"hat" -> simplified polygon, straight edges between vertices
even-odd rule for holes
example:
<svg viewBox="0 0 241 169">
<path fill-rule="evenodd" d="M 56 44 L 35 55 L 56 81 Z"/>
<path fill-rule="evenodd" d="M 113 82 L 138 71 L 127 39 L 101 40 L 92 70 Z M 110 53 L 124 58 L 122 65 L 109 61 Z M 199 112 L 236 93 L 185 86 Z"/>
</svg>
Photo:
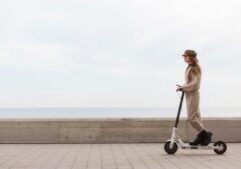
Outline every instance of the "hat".
<svg viewBox="0 0 241 169">
<path fill-rule="evenodd" d="M 197 55 L 197 53 L 193 50 L 185 50 L 183 55 L 181 56 L 185 56 L 196 57 Z"/>
</svg>

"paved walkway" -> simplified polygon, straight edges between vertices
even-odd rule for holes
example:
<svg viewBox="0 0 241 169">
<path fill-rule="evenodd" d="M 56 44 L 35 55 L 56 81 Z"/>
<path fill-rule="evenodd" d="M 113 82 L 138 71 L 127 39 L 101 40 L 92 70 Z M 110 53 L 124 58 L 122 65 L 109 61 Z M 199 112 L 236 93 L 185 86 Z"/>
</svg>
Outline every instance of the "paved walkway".
<svg viewBox="0 0 241 169">
<path fill-rule="evenodd" d="M 217 155 L 211 150 L 180 150 L 174 155 L 167 155 L 163 149 L 163 144 L 155 143 L 150 143 L 146 144 L 0 144 L 0 169 L 205 169 L 241 169 L 241 143 L 237 144 L 228 144 L 228 151 L 223 155 Z"/>
</svg>

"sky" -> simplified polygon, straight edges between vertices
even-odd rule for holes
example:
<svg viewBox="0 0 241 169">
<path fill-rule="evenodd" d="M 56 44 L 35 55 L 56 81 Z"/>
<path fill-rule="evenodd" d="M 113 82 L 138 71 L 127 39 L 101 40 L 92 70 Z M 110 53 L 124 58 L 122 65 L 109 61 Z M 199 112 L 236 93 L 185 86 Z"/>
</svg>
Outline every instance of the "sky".
<svg viewBox="0 0 241 169">
<path fill-rule="evenodd" d="M 197 51 L 199 61 L 203 71 L 200 93 L 202 107 L 241 107 L 240 75 L 241 69 L 241 1 L 235 0 L 106 0 L 0 0 L 0 107 L 132 107 L 177 107 L 180 94 L 176 92 L 176 84 L 183 84 L 186 65 L 181 55 L 185 49 L 193 49 Z"/>
</svg>

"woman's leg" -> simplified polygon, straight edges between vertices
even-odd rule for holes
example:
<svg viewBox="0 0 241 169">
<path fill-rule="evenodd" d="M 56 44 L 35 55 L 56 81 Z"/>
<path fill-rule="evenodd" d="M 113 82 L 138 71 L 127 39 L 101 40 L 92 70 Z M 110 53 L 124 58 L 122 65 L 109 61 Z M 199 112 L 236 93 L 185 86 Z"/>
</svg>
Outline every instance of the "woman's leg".
<svg viewBox="0 0 241 169">
<path fill-rule="evenodd" d="M 206 129 L 205 128 L 204 125 L 203 125 L 200 113 L 199 104 L 199 92 L 197 91 L 193 92 L 190 92 L 186 93 L 186 101 L 187 105 L 188 121 L 191 125 L 194 128 L 199 132 Z"/>
<path fill-rule="evenodd" d="M 212 133 L 206 131 L 204 125 L 203 125 L 200 113 L 199 104 L 199 92 L 197 91 L 193 92 L 191 92 L 186 94 L 187 108 L 188 116 L 188 120 L 192 127 L 196 129 L 199 133 L 194 141 L 189 144 L 192 145 L 200 145 L 198 144 L 204 145 L 208 145 L 211 141 L 211 139 Z"/>
</svg>

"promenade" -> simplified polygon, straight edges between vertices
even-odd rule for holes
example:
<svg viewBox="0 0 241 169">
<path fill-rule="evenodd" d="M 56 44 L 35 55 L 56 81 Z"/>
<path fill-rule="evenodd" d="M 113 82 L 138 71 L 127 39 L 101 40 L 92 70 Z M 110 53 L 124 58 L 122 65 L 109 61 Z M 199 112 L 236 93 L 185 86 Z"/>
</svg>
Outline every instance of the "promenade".
<svg viewBox="0 0 241 169">
<path fill-rule="evenodd" d="M 163 143 L 125 143 L 121 144 L 0 144 L 0 169 L 218 169 L 241 169 L 241 143 L 227 143 L 228 147 L 227 152 L 223 155 L 217 155 L 211 150 L 181 150 L 179 149 L 175 155 L 167 155 L 163 149 Z"/>
</svg>

